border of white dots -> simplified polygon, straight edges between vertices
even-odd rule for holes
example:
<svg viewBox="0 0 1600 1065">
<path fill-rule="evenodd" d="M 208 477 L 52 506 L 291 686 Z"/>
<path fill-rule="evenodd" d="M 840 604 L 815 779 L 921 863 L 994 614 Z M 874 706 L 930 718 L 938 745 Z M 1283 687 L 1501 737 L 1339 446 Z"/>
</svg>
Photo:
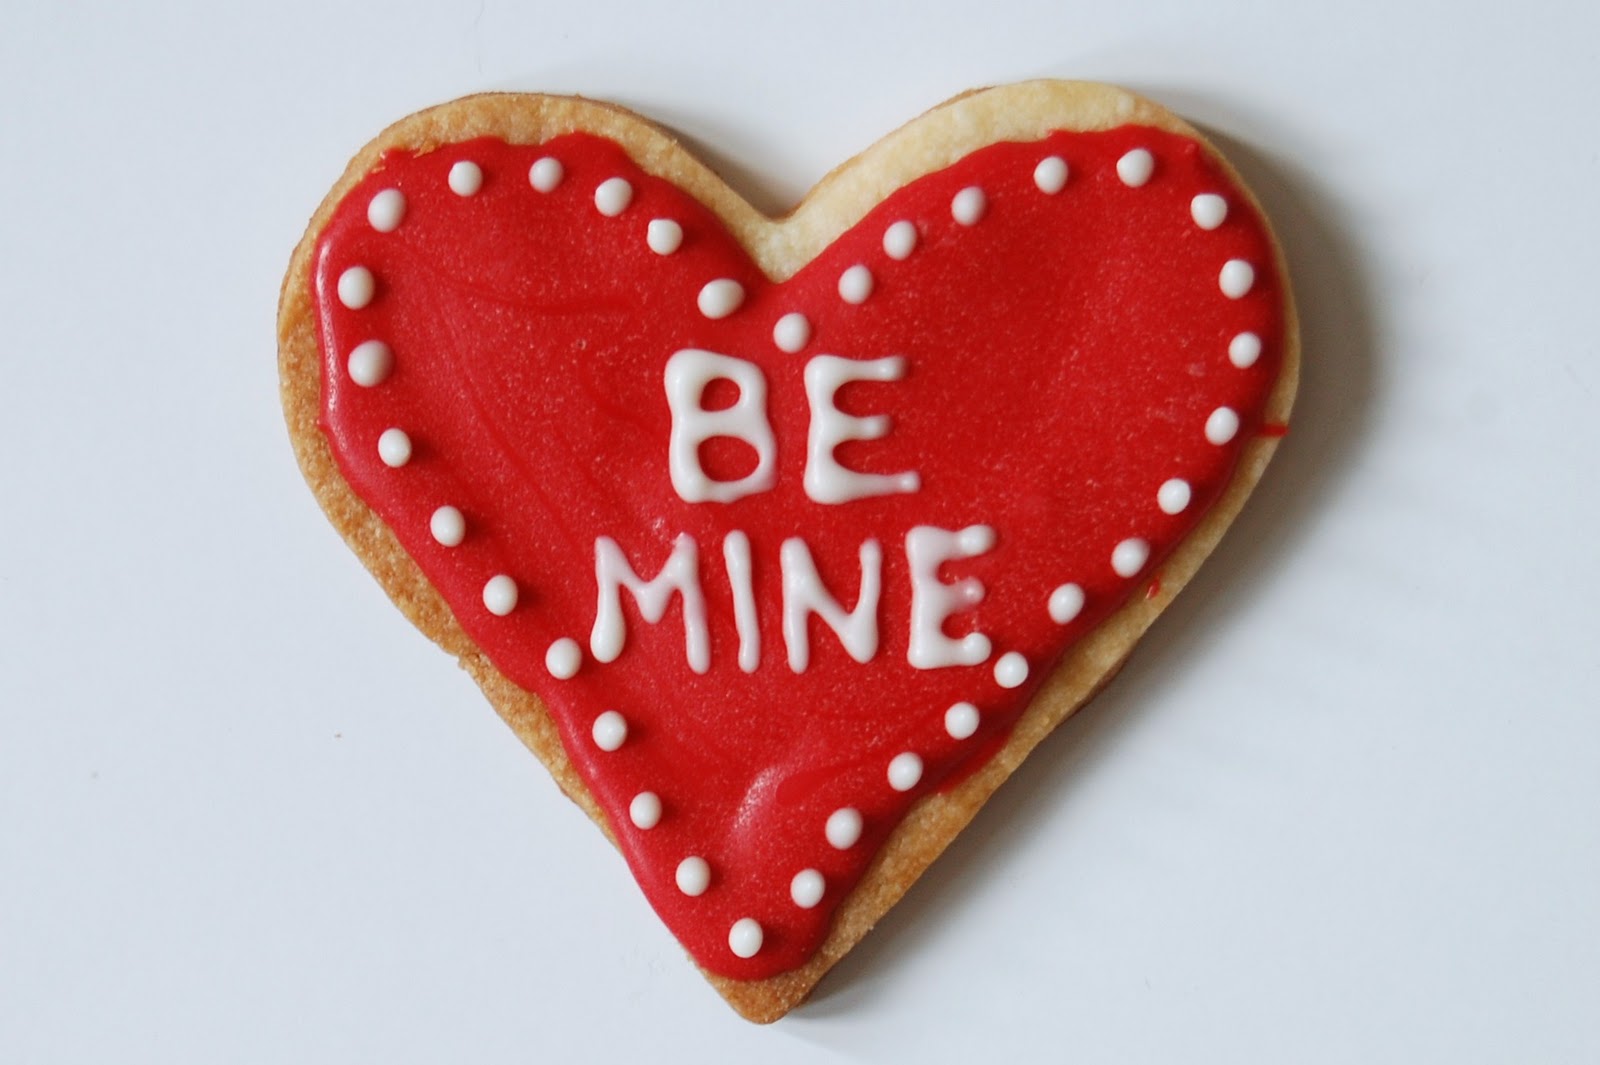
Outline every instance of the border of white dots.
<svg viewBox="0 0 1600 1065">
<path fill-rule="evenodd" d="M 1136 535 L 1118 539 L 1108 558 L 1112 571 L 1123 580 L 1132 581 L 1148 569 L 1152 548 L 1148 539 Z M 1160 160 L 1151 150 L 1139 146 L 1120 155 L 1114 167 L 1121 184 L 1133 190 L 1145 187 L 1160 176 Z M 1193 196 L 1187 204 L 1189 219 L 1199 230 L 1208 233 L 1220 230 L 1230 215 L 1230 202 L 1221 192 L 1202 192 Z M 1254 290 L 1257 269 L 1248 260 L 1229 258 L 1218 268 L 1217 292 L 1228 301 L 1240 300 Z M 1081 617 L 1087 600 L 1082 585 L 1069 581 L 1052 588 L 1046 602 L 1047 614 L 1060 626 L 1070 625 Z M 1158 509 L 1167 516 L 1176 516 L 1190 507 L 1194 491 L 1189 481 L 1177 476 L 1166 479 L 1153 496 Z M 1210 445 L 1225 446 L 1234 440 L 1241 426 L 1236 412 L 1225 405 L 1211 411 L 1200 431 Z M 1033 180 L 1040 192 L 1054 196 L 1067 186 L 1072 171 L 1061 157 L 1052 155 L 1036 163 Z M 1237 369 L 1246 370 L 1258 361 L 1262 346 L 1258 334 L 1244 330 L 1231 337 L 1226 350 L 1227 360 Z"/>
<path fill-rule="evenodd" d="M 394 360 L 385 343 L 374 338 L 359 343 L 347 357 L 346 372 L 357 385 L 375 389 L 390 377 Z M 708 278 L 697 290 L 697 309 L 708 319 L 719 320 L 737 314 L 745 304 L 745 287 L 734 278 Z M 923 756 L 910 749 L 898 752 L 884 765 L 883 784 L 899 795 L 915 794 L 928 783 Z M 340 304 L 356 312 L 370 307 L 379 282 L 367 266 L 352 263 L 339 275 L 335 291 Z M 832 850 L 849 851 L 863 838 L 867 824 L 858 809 L 846 806 L 831 812 L 821 834 Z M 375 194 L 367 209 L 368 224 L 379 233 L 392 233 L 404 223 L 408 203 L 400 190 L 388 186 Z M 777 318 L 771 334 L 775 347 L 796 355 L 815 339 L 810 316 L 791 308 Z M 1146 539 L 1131 535 L 1118 540 L 1108 561 L 1116 575 L 1131 582 L 1147 568 L 1152 547 Z M 950 217 L 961 229 L 976 227 L 992 212 L 988 193 L 981 185 L 966 185 L 949 202 Z M 1160 162 L 1149 149 L 1137 147 L 1121 155 L 1114 167 L 1123 185 L 1136 191 L 1159 176 Z M 916 222 L 908 218 L 892 221 L 882 235 L 881 250 L 892 264 L 907 261 L 918 251 L 922 234 Z M 597 750 L 610 755 L 629 744 L 629 724 L 622 712 L 608 708 L 591 723 L 591 739 Z M 618 218 L 632 206 L 635 190 L 628 180 L 614 175 L 593 189 L 593 207 L 605 218 Z M 700 854 L 680 858 L 675 879 L 685 897 L 701 897 L 716 880 L 714 867 Z M 871 300 L 877 281 L 872 266 L 856 262 L 841 273 L 837 293 L 844 304 L 861 305 Z M 1218 269 L 1218 294 L 1232 302 L 1251 293 L 1257 275 L 1251 262 L 1230 258 Z M 967 742 L 982 730 L 982 711 L 963 700 L 942 711 L 942 732 L 957 742 Z M 1086 603 L 1083 586 L 1069 581 L 1053 588 L 1046 607 L 1053 621 L 1066 626 L 1081 617 Z M 1216 232 L 1226 221 L 1230 206 L 1223 194 L 1206 192 L 1195 195 L 1188 206 L 1192 223 L 1203 232 Z M 655 217 L 646 228 L 645 246 L 659 259 L 670 258 L 686 240 L 680 221 Z M 1051 154 L 1034 163 L 1033 184 L 1043 195 L 1058 196 L 1076 175 L 1062 157 Z M 548 647 L 545 666 L 555 679 L 570 679 L 582 667 L 583 652 L 575 640 L 561 636 Z M 511 576 L 497 572 L 484 583 L 484 609 L 502 618 L 516 610 L 519 589 Z M 800 909 L 812 909 L 827 895 L 827 880 L 818 869 L 806 866 L 791 881 L 791 901 Z M 431 507 L 433 538 L 446 549 L 458 546 L 467 534 L 459 512 L 452 504 Z M 635 831 L 651 831 L 668 812 L 659 795 L 646 789 L 629 801 L 629 820 Z M 1029 663 L 1023 654 L 1011 650 L 995 658 L 991 679 L 1001 689 L 1016 689 L 1028 681 Z M 729 929 L 729 951 L 745 959 L 761 949 L 764 929 L 751 917 L 742 917 Z M 463 159 L 453 163 L 446 181 L 458 198 L 467 199 L 479 192 L 486 178 L 479 164 Z M 1201 431 L 1210 444 L 1223 446 L 1235 440 L 1239 427 L 1238 415 L 1225 405 L 1212 411 Z M 1172 476 L 1154 494 L 1159 511 L 1173 517 L 1188 508 L 1193 494 L 1189 481 Z M 409 462 L 413 445 L 403 429 L 391 426 L 382 435 L 379 450 L 385 464 L 397 470 Z M 1225 356 L 1240 371 L 1255 365 L 1262 351 L 1258 335 L 1245 331 L 1231 337 Z M 565 176 L 560 160 L 541 155 L 528 175 L 531 186 L 544 195 L 556 191 Z"/>
</svg>

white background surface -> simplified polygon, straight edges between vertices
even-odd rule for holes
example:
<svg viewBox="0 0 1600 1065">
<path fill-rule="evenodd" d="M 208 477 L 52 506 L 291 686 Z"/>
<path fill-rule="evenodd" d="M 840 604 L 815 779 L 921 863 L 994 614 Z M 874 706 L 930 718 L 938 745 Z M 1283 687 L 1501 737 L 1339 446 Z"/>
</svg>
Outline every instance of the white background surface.
<svg viewBox="0 0 1600 1065">
<path fill-rule="evenodd" d="M 1600 1059 L 1600 418 L 1597 8 L 1586 3 L 1174 4 L 965 3 L 756 5 L 474 4 L 17 4 L 0 12 L 0 1062 L 1065 1061 L 1079 1062 L 1594 1062 Z M 1096 77 L 1142 90 L 1213 132 L 1264 200 L 1285 243 L 1304 315 L 1306 362 L 1293 433 L 1235 532 L 1102 699 L 1043 746 L 936 868 L 794 1016 L 765 1030 L 738 1020 L 694 973 L 602 838 L 560 794 L 450 660 L 408 626 L 326 523 L 296 471 L 276 401 L 274 317 L 278 283 L 306 219 L 354 151 L 395 117 L 484 88 L 574 92 L 621 101 L 679 129 L 759 205 L 776 210 L 879 135 L 965 87 L 1037 76 Z"/>
</svg>

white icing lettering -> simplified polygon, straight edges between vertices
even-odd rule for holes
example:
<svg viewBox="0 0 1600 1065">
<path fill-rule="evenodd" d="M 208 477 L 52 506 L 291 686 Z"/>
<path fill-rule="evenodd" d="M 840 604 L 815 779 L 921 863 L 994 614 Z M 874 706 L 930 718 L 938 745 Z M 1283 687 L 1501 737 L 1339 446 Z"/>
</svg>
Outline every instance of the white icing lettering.
<svg viewBox="0 0 1600 1065">
<path fill-rule="evenodd" d="M 738 662 L 742 672 L 753 673 L 758 668 L 760 660 L 760 640 L 757 610 L 753 587 L 751 553 L 749 539 L 743 531 L 734 530 L 726 536 L 723 543 L 724 559 L 732 590 L 735 624 L 739 639 Z"/>
<path fill-rule="evenodd" d="M 898 381 L 905 375 L 906 359 L 896 356 L 860 361 L 822 354 L 808 361 L 803 375 L 811 412 L 807 441 L 807 458 L 803 483 L 809 499 L 826 504 L 842 503 L 869 496 L 917 492 L 921 481 L 916 471 L 889 475 L 871 474 L 850 470 L 839 464 L 834 455 L 835 448 L 846 441 L 880 439 L 889 433 L 891 422 L 887 415 L 856 417 L 839 410 L 835 402 L 838 389 L 852 381 Z"/>
<path fill-rule="evenodd" d="M 776 478 L 776 442 L 766 415 L 766 380 L 759 367 L 749 361 L 698 349 L 683 349 L 671 356 L 665 367 L 665 388 L 672 417 L 669 444 L 669 472 L 674 489 L 685 502 L 728 502 L 772 488 Z M 757 451 L 757 467 L 749 474 L 732 482 L 713 479 L 703 468 L 699 456 L 700 445 L 715 437 L 730 437 L 744 441 Z M 710 411 L 702 405 L 705 388 L 715 380 L 729 380 L 739 388 L 738 398 L 730 407 Z"/>
<path fill-rule="evenodd" d="M 993 549 L 996 538 L 993 528 L 976 524 L 955 532 L 931 526 L 916 526 L 908 532 L 905 545 L 911 579 L 912 594 L 907 659 L 913 668 L 924 669 L 980 664 L 988 659 L 992 649 L 989 637 L 975 631 L 957 640 L 944 635 L 943 625 L 951 615 L 978 605 L 986 594 L 983 584 L 975 578 L 967 578 L 949 585 L 938 578 L 939 566 L 950 560 L 971 558 Z"/>
<path fill-rule="evenodd" d="M 811 552 L 805 542 L 797 537 L 783 541 L 780 550 L 783 597 L 783 630 L 790 668 L 797 673 L 805 672 L 810 662 L 808 619 L 813 613 L 820 617 L 838 636 L 847 653 L 858 663 L 866 663 L 876 654 L 879 640 L 877 613 L 881 585 L 882 551 L 877 539 L 868 539 L 862 543 L 859 554 L 862 573 L 858 598 L 854 609 L 847 613 L 820 580 Z"/>
<path fill-rule="evenodd" d="M 599 664 L 618 660 L 628 641 L 628 624 L 623 607 L 623 589 L 631 593 L 640 617 L 649 624 L 660 624 L 675 593 L 681 600 L 687 664 L 700 675 L 711 669 L 710 617 L 700 574 L 699 545 L 690 533 L 678 533 L 669 555 L 651 579 L 642 578 L 615 539 L 603 535 L 595 539 L 596 611 L 588 650 Z M 985 598 L 985 585 L 973 576 L 947 583 L 939 574 L 946 562 L 974 558 L 995 549 L 998 534 L 989 525 L 974 525 L 958 530 L 918 525 L 907 532 L 904 543 L 910 586 L 907 660 L 913 668 L 925 670 L 980 665 L 990 660 L 993 650 L 989 635 L 976 631 L 955 639 L 944 632 L 949 618 L 977 607 Z M 860 578 L 853 606 L 847 609 L 822 579 L 810 546 L 801 537 L 790 537 L 779 545 L 778 562 L 781 590 L 781 628 L 789 669 L 798 674 L 809 670 L 812 658 L 810 619 L 814 614 L 833 632 L 850 658 L 863 665 L 875 658 L 881 643 L 880 608 L 883 584 L 883 548 L 875 537 L 861 542 L 858 552 Z M 733 529 L 723 538 L 722 555 L 728 578 L 739 669 L 748 675 L 760 669 L 762 647 L 760 614 L 754 580 L 754 550 L 748 533 Z M 576 671 L 578 646 L 567 639 L 574 665 L 564 676 Z M 1049 604 L 1052 617 L 1057 617 L 1059 588 Z M 515 600 L 489 606 L 508 614 Z"/>
<path fill-rule="evenodd" d="M 591 651 L 597 661 L 608 664 L 620 655 L 626 640 L 626 622 L 622 613 L 621 588 L 625 586 L 631 592 L 644 619 L 653 624 L 661 620 L 674 590 L 681 596 L 687 661 L 693 672 L 704 674 L 710 669 L 710 649 L 706 610 L 699 577 L 697 542 L 688 534 L 678 535 L 671 555 L 653 580 L 646 582 L 637 575 L 613 538 L 600 536 L 595 542 L 598 606 L 590 640 Z"/>
</svg>

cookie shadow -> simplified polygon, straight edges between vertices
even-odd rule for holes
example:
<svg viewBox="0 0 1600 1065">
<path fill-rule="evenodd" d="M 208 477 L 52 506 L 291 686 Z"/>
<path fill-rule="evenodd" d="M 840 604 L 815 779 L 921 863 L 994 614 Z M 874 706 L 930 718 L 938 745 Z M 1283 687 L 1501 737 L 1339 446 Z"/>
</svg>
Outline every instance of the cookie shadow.
<svg viewBox="0 0 1600 1065">
<path fill-rule="evenodd" d="M 1302 350 L 1301 383 L 1288 434 L 1255 495 L 1201 570 L 1136 649 L 1123 671 L 1092 704 L 1066 722 L 1027 759 L 911 890 L 819 985 L 810 1000 L 790 1015 L 797 1034 L 821 1038 L 831 1019 L 857 1016 L 882 994 L 898 967 L 910 965 L 937 939 L 933 931 L 978 904 L 981 882 L 1003 868 L 1041 833 L 1040 810 L 1073 802 L 1073 786 L 1080 776 L 1115 757 L 1139 715 L 1159 714 L 1186 662 L 1203 651 L 1205 625 L 1257 607 L 1260 590 L 1269 587 L 1356 468 L 1380 385 L 1376 359 L 1378 320 L 1361 257 L 1334 199 L 1312 172 L 1204 125 L 1201 131 L 1227 156 L 1259 199 L 1282 244 L 1300 315 Z M 1150 91 L 1175 111 L 1192 116 L 1216 115 L 1230 127 L 1260 129 L 1269 138 L 1276 124 L 1214 100 Z"/>
</svg>

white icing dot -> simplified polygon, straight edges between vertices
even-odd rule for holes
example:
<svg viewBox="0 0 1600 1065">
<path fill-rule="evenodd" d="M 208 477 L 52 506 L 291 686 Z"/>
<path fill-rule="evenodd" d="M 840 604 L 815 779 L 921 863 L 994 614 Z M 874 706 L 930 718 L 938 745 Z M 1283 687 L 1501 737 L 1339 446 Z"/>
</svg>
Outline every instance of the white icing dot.
<svg viewBox="0 0 1600 1065">
<path fill-rule="evenodd" d="M 604 711 L 596 717 L 591 730 L 593 741 L 598 748 L 607 752 L 613 752 L 621 748 L 627 739 L 628 731 L 627 721 L 621 713 L 613 709 Z"/>
<path fill-rule="evenodd" d="M 1225 221 L 1228 211 L 1227 201 L 1220 195 L 1212 193 L 1202 193 L 1194 197 L 1191 202 L 1191 215 L 1197 226 L 1204 230 L 1215 230 Z"/>
<path fill-rule="evenodd" d="M 387 378 L 393 369 L 393 354 L 388 345 L 378 340 L 368 340 L 356 346 L 349 355 L 347 367 L 351 379 L 360 386 L 371 387 L 379 384 Z"/>
<path fill-rule="evenodd" d="M 377 193 L 368 204 L 367 217 L 372 228 L 378 232 L 387 233 L 394 231 L 400 224 L 406 212 L 406 201 L 404 195 L 398 189 L 388 188 Z"/>
<path fill-rule="evenodd" d="M 529 182 L 534 189 L 542 193 L 550 193 L 559 186 L 564 178 L 564 167 L 557 159 L 550 157 L 541 157 L 532 164 L 529 171 Z"/>
<path fill-rule="evenodd" d="M 1033 176 L 1035 184 L 1041 191 L 1051 195 L 1058 193 L 1063 189 L 1068 179 L 1069 170 L 1065 161 L 1060 156 L 1050 156 L 1041 161 L 1035 168 Z"/>
<path fill-rule="evenodd" d="M 1079 584 L 1069 582 L 1059 586 L 1052 592 L 1048 602 L 1048 611 L 1050 618 L 1058 624 L 1065 625 L 1077 618 L 1085 604 L 1085 592 Z"/>
<path fill-rule="evenodd" d="M 698 308 L 705 317 L 715 320 L 724 318 L 736 311 L 743 302 L 745 294 L 743 287 L 735 280 L 723 278 L 708 282 L 701 290 L 697 299 Z"/>
<path fill-rule="evenodd" d="M 911 790 L 920 782 L 924 768 L 922 759 L 914 752 L 902 752 L 890 761 L 887 771 L 888 782 L 895 791 L 904 792 Z"/>
<path fill-rule="evenodd" d="M 914 224 L 908 220 L 900 220 L 888 227 L 883 236 L 883 249 L 890 258 L 897 260 L 905 260 L 912 254 L 918 242 L 918 233 Z"/>
<path fill-rule="evenodd" d="M 1183 479 L 1173 478 L 1163 483 L 1158 490 L 1157 499 L 1159 508 L 1168 515 L 1176 515 L 1187 509 L 1192 497 L 1191 485 Z"/>
<path fill-rule="evenodd" d="M 448 176 L 448 183 L 451 190 L 459 196 L 469 197 L 480 191 L 483 181 L 483 172 L 476 163 L 466 160 L 460 160 L 452 166 Z"/>
<path fill-rule="evenodd" d="M 1243 332 L 1236 335 L 1229 344 L 1228 354 L 1231 362 L 1235 367 L 1242 369 L 1249 368 L 1258 360 L 1262 350 L 1262 344 L 1258 335 L 1252 332 Z"/>
<path fill-rule="evenodd" d="M 976 732 L 980 722 L 979 710 L 971 702 L 959 702 L 952 705 L 945 713 L 944 726 L 947 733 L 954 739 L 963 740 L 971 737 Z"/>
<path fill-rule="evenodd" d="M 821 900 L 825 892 L 826 882 L 820 871 L 808 867 L 796 874 L 791 881 L 790 890 L 791 898 L 795 905 L 803 909 L 813 909 Z"/>
<path fill-rule="evenodd" d="M 683 859 L 677 867 L 675 875 L 676 884 L 683 894 L 690 897 L 699 897 L 709 888 L 711 872 L 708 862 L 698 856 L 691 856 Z"/>
<path fill-rule="evenodd" d="M 1114 572 L 1125 579 L 1134 577 L 1143 569 L 1149 558 L 1150 548 L 1148 542 L 1140 538 L 1129 538 L 1118 543 L 1112 551 L 1111 564 Z"/>
<path fill-rule="evenodd" d="M 736 956 L 746 959 L 753 957 L 761 950 L 764 939 L 763 929 L 759 923 L 752 918 L 746 917 L 738 920 L 731 926 L 728 939 L 730 949 Z"/>
<path fill-rule="evenodd" d="M 1205 430 L 1206 440 L 1215 445 L 1224 445 L 1233 439 L 1240 427 L 1239 417 L 1230 407 L 1219 407 L 1212 412 L 1206 421 Z"/>
<path fill-rule="evenodd" d="M 407 464 L 412 456 L 412 443 L 408 435 L 400 428 L 389 428 L 380 435 L 377 446 L 379 455 L 382 461 L 392 468 L 398 468 Z"/>
<path fill-rule="evenodd" d="M 1239 299 L 1248 293 L 1254 285 L 1255 273 L 1253 266 L 1244 260 L 1232 259 L 1225 263 L 1219 274 L 1219 285 L 1224 295 L 1231 299 Z"/>
<path fill-rule="evenodd" d="M 484 586 L 482 594 L 483 603 L 490 613 L 502 617 L 511 613 L 516 608 L 518 597 L 518 588 L 514 580 L 508 575 L 498 574 L 488 580 Z"/>
<path fill-rule="evenodd" d="M 647 226 L 647 245 L 655 253 L 662 256 L 670 255 L 678 250 L 682 244 L 683 232 L 679 223 L 670 219 L 654 219 Z"/>
<path fill-rule="evenodd" d="M 807 317 L 799 312 L 791 312 L 782 316 L 775 325 L 773 331 L 773 339 L 776 346 L 782 351 L 792 354 L 797 353 L 804 348 L 811 338 L 811 325 Z"/>
<path fill-rule="evenodd" d="M 365 308 L 371 301 L 375 293 L 375 279 L 370 270 L 360 265 L 347 268 L 340 276 L 337 283 L 337 294 L 340 301 L 347 309 L 358 310 Z"/>
<path fill-rule="evenodd" d="M 844 807 L 834 811 L 829 817 L 825 826 L 825 836 L 830 845 L 839 850 L 847 850 L 859 841 L 864 827 L 862 815 L 853 807 Z"/>
<path fill-rule="evenodd" d="M 857 264 L 845 270 L 841 275 L 838 282 L 838 290 L 840 297 L 850 304 L 858 305 L 864 303 L 872 293 L 874 286 L 874 277 L 865 265 Z"/>
<path fill-rule="evenodd" d="M 1154 158 L 1148 150 L 1139 148 L 1127 152 L 1117 161 L 1116 168 L 1119 178 L 1127 186 L 1137 188 L 1147 183 L 1153 174 L 1154 166 Z"/>
<path fill-rule="evenodd" d="M 997 661 L 994 667 L 994 676 L 997 684 L 1006 689 L 1014 689 L 1025 682 L 1029 674 L 1029 664 L 1026 658 L 1018 652 L 1013 651 L 1002 655 Z"/>
<path fill-rule="evenodd" d="M 545 662 L 547 670 L 550 674 L 558 679 L 569 679 L 577 673 L 582 663 L 582 651 L 576 641 L 568 637 L 562 637 L 552 642 L 547 650 Z"/>
<path fill-rule="evenodd" d="M 434 539 L 443 546 L 450 547 L 458 546 L 463 542 L 466 530 L 464 516 L 458 508 L 450 505 L 444 505 L 435 510 L 430 519 L 430 532 Z"/>
<path fill-rule="evenodd" d="M 597 209 L 607 217 L 617 217 L 630 205 L 633 195 L 633 188 L 629 182 L 619 177 L 613 177 L 601 183 L 595 190 L 594 201 Z"/>
<path fill-rule="evenodd" d="M 635 795 L 629 806 L 629 817 L 633 824 L 641 830 L 650 830 L 660 823 L 662 815 L 662 804 L 658 795 L 650 791 L 644 791 Z"/>
<path fill-rule="evenodd" d="M 956 222 L 964 226 L 974 226 L 983 216 L 987 207 L 987 200 L 983 189 L 977 186 L 968 186 L 957 193 L 953 198 L 951 204 L 951 213 Z"/>
</svg>

